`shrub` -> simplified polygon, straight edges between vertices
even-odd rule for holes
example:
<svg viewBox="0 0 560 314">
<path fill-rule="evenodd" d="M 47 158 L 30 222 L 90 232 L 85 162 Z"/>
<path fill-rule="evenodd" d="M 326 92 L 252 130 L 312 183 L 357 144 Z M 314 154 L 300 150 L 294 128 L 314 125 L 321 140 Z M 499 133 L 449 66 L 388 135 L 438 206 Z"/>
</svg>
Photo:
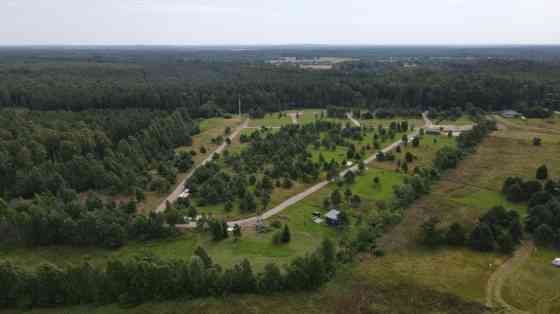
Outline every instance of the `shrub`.
<svg viewBox="0 0 560 314">
<path fill-rule="evenodd" d="M 465 244 L 465 239 L 466 235 L 465 231 L 462 226 L 458 223 L 453 223 L 455 224 L 452 224 L 448 231 L 446 235 L 446 238 L 447 244 L 455 246 L 461 246 Z"/>
<path fill-rule="evenodd" d="M 546 165 L 542 165 L 537 169 L 536 174 L 536 179 L 539 180 L 544 180 L 548 179 L 548 170 Z"/>
</svg>

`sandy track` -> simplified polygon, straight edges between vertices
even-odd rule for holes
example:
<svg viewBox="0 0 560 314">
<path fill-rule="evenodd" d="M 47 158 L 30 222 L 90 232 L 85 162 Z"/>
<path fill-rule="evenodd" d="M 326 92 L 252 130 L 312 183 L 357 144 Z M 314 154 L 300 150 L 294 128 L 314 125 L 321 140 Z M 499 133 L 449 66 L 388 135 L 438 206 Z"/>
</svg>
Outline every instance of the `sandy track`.
<svg viewBox="0 0 560 314">
<path fill-rule="evenodd" d="M 529 312 L 520 310 L 507 303 L 502 296 L 502 290 L 507 278 L 521 267 L 528 259 L 535 248 L 533 242 L 526 242 L 514 254 L 514 255 L 503 264 L 492 274 L 487 283 L 486 292 L 486 305 L 495 309 L 503 309 L 505 313 L 528 314 Z"/>
<path fill-rule="evenodd" d="M 347 116 L 356 127 L 361 127 L 361 126 L 360 122 L 353 118 L 352 114 L 351 113 L 347 113 Z"/>
<path fill-rule="evenodd" d="M 166 202 L 172 203 L 176 202 L 180 194 L 184 191 L 184 187 L 185 183 L 194 173 L 197 169 L 212 160 L 212 159 L 216 153 L 220 154 L 224 151 L 227 146 L 226 141 L 218 147 L 204 160 L 200 164 L 193 168 L 183 180 L 176 186 L 175 190 L 168 195 L 166 199 L 164 199 L 156 209 L 156 213 L 160 213 L 166 210 Z M 232 140 L 239 135 L 242 130 L 247 127 L 249 120 L 245 120 L 241 125 L 237 127 L 233 133 L 229 137 L 229 139 Z"/>
</svg>

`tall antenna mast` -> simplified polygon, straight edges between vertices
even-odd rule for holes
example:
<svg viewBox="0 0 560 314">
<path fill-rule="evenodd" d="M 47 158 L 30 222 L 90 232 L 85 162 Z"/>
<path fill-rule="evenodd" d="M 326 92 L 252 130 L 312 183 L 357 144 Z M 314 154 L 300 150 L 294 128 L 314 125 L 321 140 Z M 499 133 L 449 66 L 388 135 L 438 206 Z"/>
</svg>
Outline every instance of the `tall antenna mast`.
<svg viewBox="0 0 560 314">
<path fill-rule="evenodd" d="M 241 99 L 239 94 L 238 97 L 238 101 L 239 113 L 239 117 L 241 120 L 242 116 L 241 103 Z"/>
</svg>

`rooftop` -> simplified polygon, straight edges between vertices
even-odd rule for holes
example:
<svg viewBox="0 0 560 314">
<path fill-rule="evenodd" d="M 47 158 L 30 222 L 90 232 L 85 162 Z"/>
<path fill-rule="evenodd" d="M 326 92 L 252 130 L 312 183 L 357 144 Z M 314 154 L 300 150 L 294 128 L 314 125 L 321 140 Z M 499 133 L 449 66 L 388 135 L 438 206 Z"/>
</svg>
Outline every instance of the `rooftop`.
<svg viewBox="0 0 560 314">
<path fill-rule="evenodd" d="M 340 213 L 341 212 L 335 209 L 331 209 L 325 216 L 327 218 L 333 220 L 337 220 Z"/>
</svg>

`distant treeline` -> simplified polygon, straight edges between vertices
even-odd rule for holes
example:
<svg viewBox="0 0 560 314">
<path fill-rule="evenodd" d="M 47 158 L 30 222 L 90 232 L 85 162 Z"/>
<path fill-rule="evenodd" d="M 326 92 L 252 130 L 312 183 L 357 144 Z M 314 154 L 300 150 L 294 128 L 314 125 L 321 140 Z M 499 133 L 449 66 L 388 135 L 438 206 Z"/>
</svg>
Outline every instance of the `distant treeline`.
<svg viewBox="0 0 560 314">
<path fill-rule="evenodd" d="M 416 67 L 404 67 L 402 63 L 381 63 L 377 61 L 361 61 L 340 65 L 329 71 L 309 71 L 291 67 L 278 67 L 259 61 L 233 61 L 226 58 L 210 61 L 153 57 L 154 52 L 146 51 L 142 53 L 135 51 L 130 58 L 105 58 L 101 51 L 95 57 L 55 58 L 33 58 L 34 62 L 25 62 L 12 56 L 4 63 L 0 62 L 0 107 L 24 107 L 36 109 L 67 109 L 71 110 L 133 108 L 172 109 L 185 106 L 193 117 L 216 115 L 220 111 L 237 112 L 240 96 L 245 113 L 257 109 L 267 112 L 290 108 L 337 106 L 341 107 L 384 108 L 431 108 L 442 110 L 457 107 L 463 109 L 472 106 L 487 110 L 541 106 L 557 109 L 560 105 L 560 68 L 557 64 L 522 60 L 458 61 L 438 62 L 418 61 Z"/>
</svg>

